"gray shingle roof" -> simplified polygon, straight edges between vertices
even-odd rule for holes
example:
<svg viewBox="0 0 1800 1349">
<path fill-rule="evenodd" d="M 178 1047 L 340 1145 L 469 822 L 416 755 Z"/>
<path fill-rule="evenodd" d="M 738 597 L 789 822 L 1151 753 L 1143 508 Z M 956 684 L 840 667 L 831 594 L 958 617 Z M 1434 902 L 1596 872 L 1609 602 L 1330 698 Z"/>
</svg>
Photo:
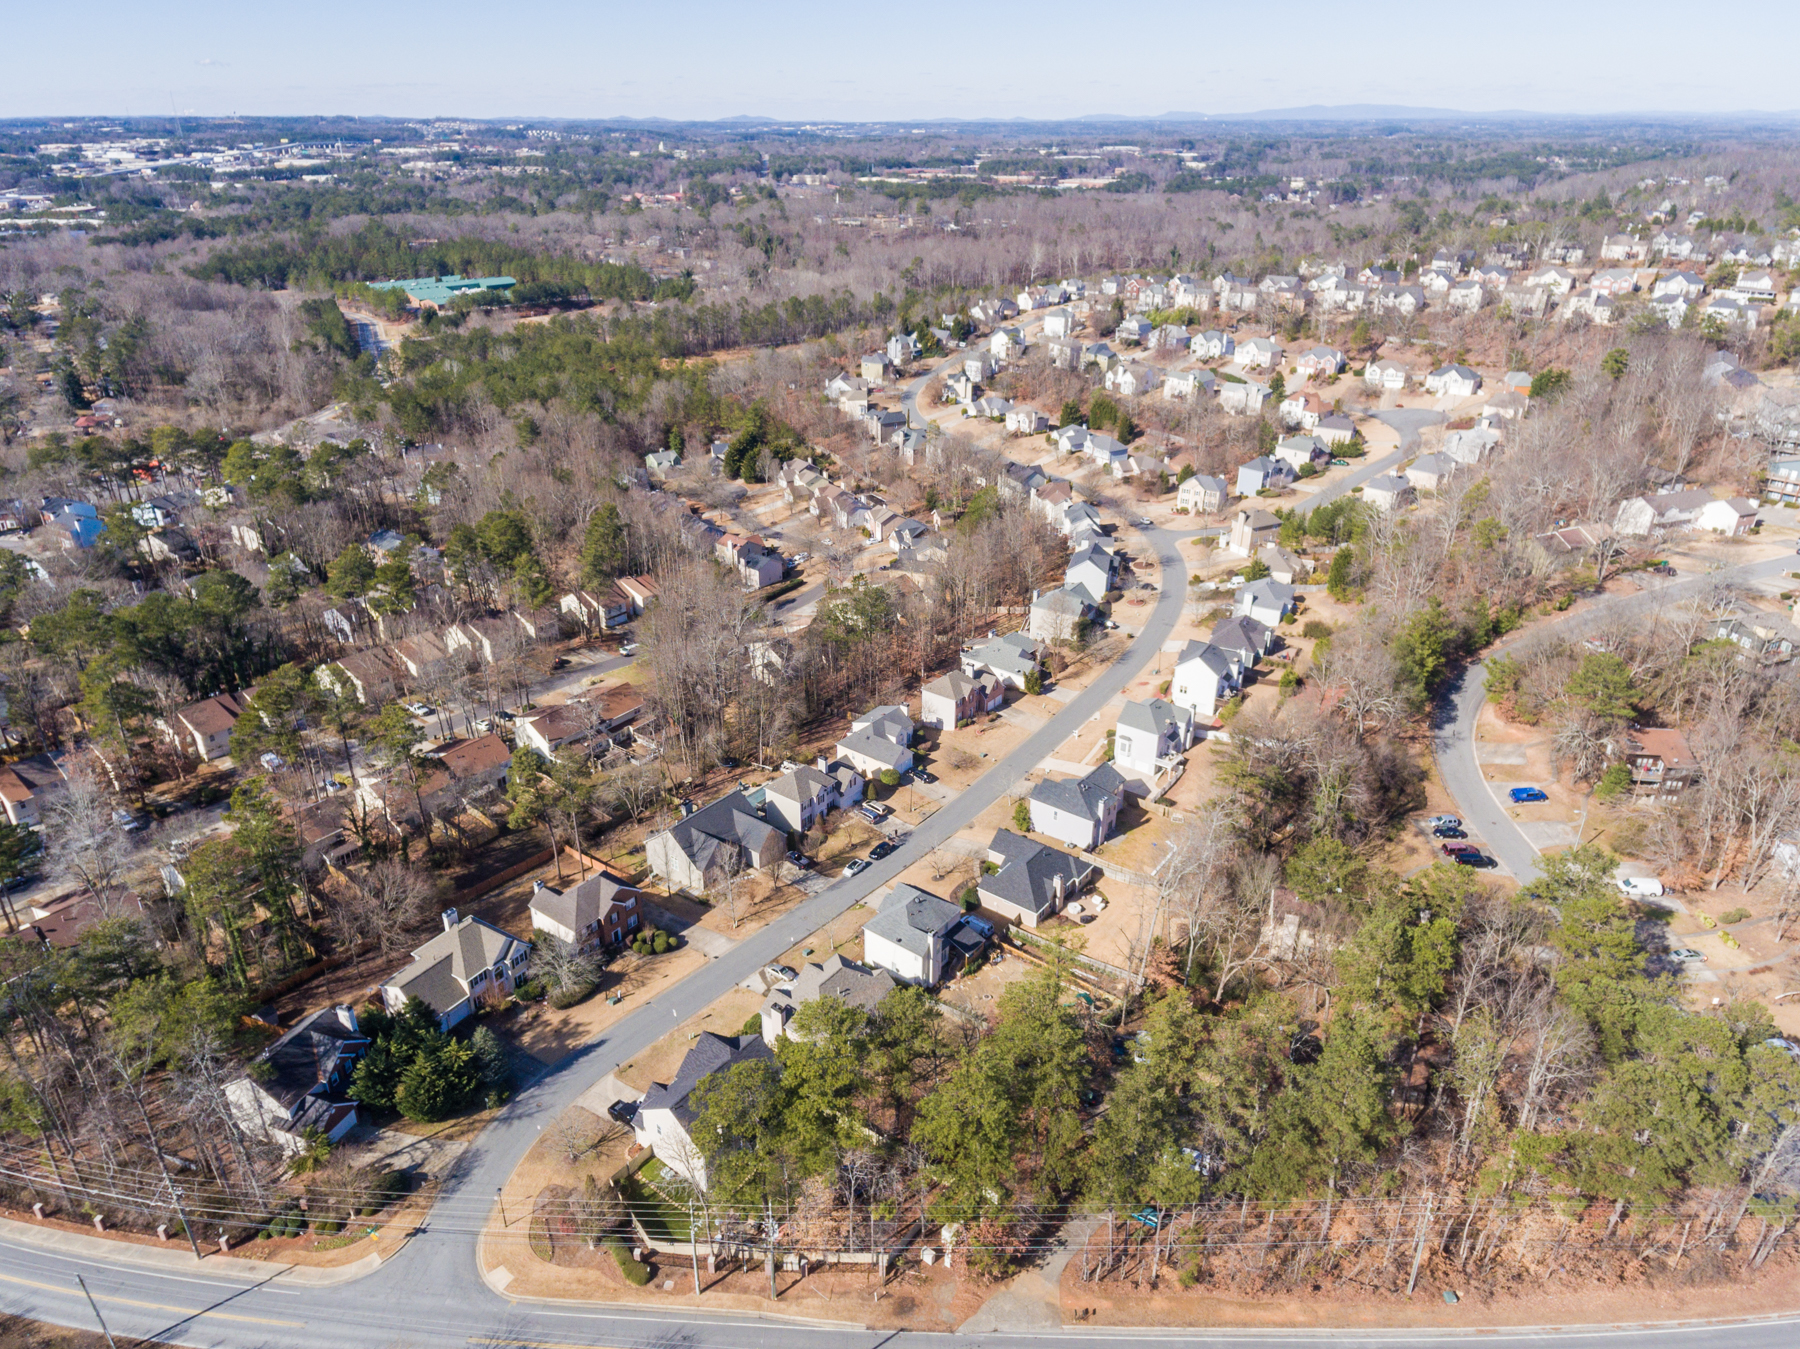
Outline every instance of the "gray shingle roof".
<svg viewBox="0 0 1800 1349">
<path fill-rule="evenodd" d="M 865 925 L 865 929 L 923 958 L 929 958 L 932 936 L 945 934 L 963 918 L 963 911 L 959 906 L 908 884 L 902 884 L 895 887 L 874 918 Z"/>
<path fill-rule="evenodd" d="M 1101 763 L 1081 778 L 1061 781 L 1045 780 L 1038 783 L 1030 794 L 1032 799 L 1085 819 L 1098 821 L 1104 817 L 1104 804 L 1118 795 L 1125 787 L 1125 779 L 1108 763 Z"/>
<path fill-rule="evenodd" d="M 666 1084 L 653 1083 L 640 1102 L 640 1109 L 669 1108 L 685 1126 L 691 1124 L 694 1115 L 689 1103 L 692 1091 L 708 1076 L 746 1062 L 775 1057 L 759 1035 L 721 1036 L 711 1032 L 702 1032 L 681 1063 L 672 1081 Z"/>
</svg>

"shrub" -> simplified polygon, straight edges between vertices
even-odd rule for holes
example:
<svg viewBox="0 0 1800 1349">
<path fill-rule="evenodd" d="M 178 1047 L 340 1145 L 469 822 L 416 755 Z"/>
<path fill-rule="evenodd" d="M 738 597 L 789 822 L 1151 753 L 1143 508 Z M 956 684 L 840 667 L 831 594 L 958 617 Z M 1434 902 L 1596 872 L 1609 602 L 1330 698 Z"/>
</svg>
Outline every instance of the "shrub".
<svg viewBox="0 0 1800 1349">
<path fill-rule="evenodd" d="M 514 995 L 517 999 L 523 1002 L 537 1001 L 543 998 L 545 994 L 544 986 L 540 980 L 532 978 L 515 985 Z"/>
<path fill-rule="evenodd" d="M 753 1013 L 745 1021 L 740 1029 L 740 1035 L 760 1034 L 762 1023 L 760 1013 Z"/>
<path fill-rule="evenodd" d="M 1024 799 L 1020 799 L 1015 804 L 1013 815 L 1013 822 L 1016 830 L 1022 833 L 1028 833 L 1030 829 L 1030 812 L 1028 802 Z"/>
<path fill-rule="evenodd" d="M 957 900 L 965 911 L 972 912 L 979 907 L 979 897 L 976 885 L 971 883 L 958 893 Z"/>
<path fill-rule="evenodd" d="M 1278 683 L 1278 690 L 1284 696 L 1292 696 L 1301 686 L 1302 680 L 1292 668 L 1284 670 Z"/>
<path fill-rule="evenodd" d="M 1631 773 L 1628 764 L 1616 763 L 1607 767 L 1597 781 L 1594 791 L 1595 798 L 1604 801 L 1611 800 L 1628 791 L 1631 786 Z"/>
<path fill-rule="evenodd" d="M 652 950 L 654 954 L 663 954 L 672 949 L 672 942 L 667 934 L 659 931 L 652 940 Z"/>
<path fill-rule="evenodd" d="M 407 1118 L 422 1122 L 436 1122 L 466 1108 L 480 1096 L 483 1084 L 479 1065 L 473 1050 L 460 1042 L 448 1041 L 434 1051 L 420 1054 L 405 1071 L 395 1095 L 395 1105 Z"/>
<path fill-rule="evenodd" d="M 1308 639 L 1318 639 L 1330 637 L 1332 631 L 1331 626 L 1322 620 L 1312 618 L 1304 624 L 1301 630 L 1301 636 Z"/>
<path fill-rule="evenodd" d="M 314 1224 L 314 1230 L 317 1235 L 324 1236 L 330 1236 L 335 1235 L 342 1231 L 344 1225 L 342 1221 L 334 1218 L 320 1220 Z"/>
<path fill-rule="evenodd" d="M 891 789 L 897 787 L 900 782 L 899 772 L 891 768 L 881 770 L 880 781 L 883 786 Z"/>
<path fill-rule="evenodd" d="M 578 1004 L 591 995 L 598 986 L 598 981 L 584 981 L 579 983 L 566 986 L 549 995 L 546 1000 L 549 1006 L 559 1011 Z"/>
<path fill-rule="evenodd" d="M 623 1241 L 617 1238 L 611 1238 L 605 1243 L 623 1277 L 632 1285 L 641 1287 L 649 1284 L 650 1272 L 648 1265 L 633 1258 Z"/>
<path fill-rule="evenodd" d="M 1718 922 L 1727 926 L 1745 921 L 1751 916 L 1750 911 L 1742 907 L 1737 907 L 1721 915 Z"/>
</svg>

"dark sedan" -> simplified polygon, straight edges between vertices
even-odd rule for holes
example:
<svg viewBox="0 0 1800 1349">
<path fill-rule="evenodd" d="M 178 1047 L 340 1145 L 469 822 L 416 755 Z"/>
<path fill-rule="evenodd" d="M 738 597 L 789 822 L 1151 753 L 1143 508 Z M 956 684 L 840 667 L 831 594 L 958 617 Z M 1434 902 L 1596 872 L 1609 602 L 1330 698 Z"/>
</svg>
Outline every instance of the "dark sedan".
<svg viewBox="0 0 1800 1349">
<path fill-rule="evenodd" d="M 876 845 L 869 854 L 871 860 L 880 860 L 890 855 L 897 850 L 898 845 L 891 841 L 885 841 Z"/>
<path fill-rule="evenodd" d="M 1460 828 L 1452 826 L 1437 826 L 1432 832 L 1434 837 L 1441 839 L 1466 839 L 1468 836 L 1466 832 Z"/>
<path fill-rule="evenodd" d="M 1498 865 L 1495 859 L 1476 852 L 1462 852 L 1454 855 L 1453 860 L 1456 864 L 1481 869 L 1492 869 Z"/>
</svg>

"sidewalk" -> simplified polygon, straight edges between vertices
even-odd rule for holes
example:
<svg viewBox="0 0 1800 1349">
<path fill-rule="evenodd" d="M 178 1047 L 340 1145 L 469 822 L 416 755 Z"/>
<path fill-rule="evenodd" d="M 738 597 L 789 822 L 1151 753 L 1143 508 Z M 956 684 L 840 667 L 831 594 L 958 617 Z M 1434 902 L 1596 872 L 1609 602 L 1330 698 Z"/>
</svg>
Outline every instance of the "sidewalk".
<svg viewBox="0 0 1800 1349">
<path fill-rule="evenodd" d="M 260 1284 L 279 1277 L 284 1285 L 320 1288 L 352 1282 L 371 1274 L 406 1244 L 404 1239 L 346 1266 L 315 1267 L 211 1253 L 198 1262 L 184 1239 L 173 1239 L 166 1247 L 79 1233 L 0 1217 L 0 1242 L 13 1242 L 97 1263 L 133 1265 L 166 1273 L 190 1274 L 199 1271 Z"/>
</svg>

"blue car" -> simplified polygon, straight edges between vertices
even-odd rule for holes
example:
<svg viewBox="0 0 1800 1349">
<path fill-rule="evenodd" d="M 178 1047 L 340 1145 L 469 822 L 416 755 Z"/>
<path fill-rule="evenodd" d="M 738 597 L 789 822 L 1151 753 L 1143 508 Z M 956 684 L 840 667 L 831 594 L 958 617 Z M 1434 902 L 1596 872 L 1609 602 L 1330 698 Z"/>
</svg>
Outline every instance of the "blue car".
<svg viewBox="0 0 1800 1349">
<path fill-rule="evenodd" d="M 1548 796 L 1543 790 L 1533 787 L 1516 787 L 1511 789 L 1509 794 L 1512 802 L 1520 804 L 1524 803 L 1543 802 L 1548 800 Z"/>
</svg>

